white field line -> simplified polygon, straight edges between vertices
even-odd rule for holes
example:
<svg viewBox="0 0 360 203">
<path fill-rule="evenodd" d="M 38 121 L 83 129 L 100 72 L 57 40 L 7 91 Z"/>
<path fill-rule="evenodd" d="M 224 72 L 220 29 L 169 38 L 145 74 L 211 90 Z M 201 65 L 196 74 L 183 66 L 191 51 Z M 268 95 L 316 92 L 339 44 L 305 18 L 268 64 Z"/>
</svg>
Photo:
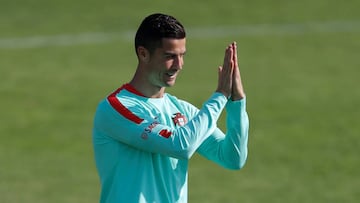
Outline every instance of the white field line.
<svg viewBox="0 0 360 203">
<path fill-rule="evenodd" d="M 286 35 L 320 34 L 337 33 L 351 33 L 360 32 L 360 21 L 335 21 L 331 22 L 315 22 L 300 24 L 257 24 L 249 25 L 227 26 L 203 27 L 186 29 L 188 38 L 203 39 L 214 39 L 222 37 L 251 36 Z M 16 49 L 59 46 L 68 46 L 82 44 L 106 43 L 119 40 L 128 41 L 132 41 L 135 31 L 114 32 L 98 32 L 74 34 L 65 34 L 49 36 L 36 36 L 13 38 L 0 38 L 0 49 Z"/>
</svg>

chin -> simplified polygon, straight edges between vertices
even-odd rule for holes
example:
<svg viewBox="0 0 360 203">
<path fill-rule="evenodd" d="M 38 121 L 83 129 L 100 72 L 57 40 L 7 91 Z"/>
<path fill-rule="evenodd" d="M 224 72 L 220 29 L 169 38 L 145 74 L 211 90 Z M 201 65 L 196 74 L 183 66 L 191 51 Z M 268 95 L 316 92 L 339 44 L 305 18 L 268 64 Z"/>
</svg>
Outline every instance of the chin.
<svg viewBox="0 0 360 203">
<path fill-rule="evenodd" d="M 164 87 L 171 87 L 175 85 L 175 81 L 174 83 L 165 83 Z"/>
<path fill-rule="evenodd" d="M 175 85 L 175 80 L 171 80 L 173 81 L 165 81 L 164 84 L 165 87 L 171 87 Z"/>
</svg>

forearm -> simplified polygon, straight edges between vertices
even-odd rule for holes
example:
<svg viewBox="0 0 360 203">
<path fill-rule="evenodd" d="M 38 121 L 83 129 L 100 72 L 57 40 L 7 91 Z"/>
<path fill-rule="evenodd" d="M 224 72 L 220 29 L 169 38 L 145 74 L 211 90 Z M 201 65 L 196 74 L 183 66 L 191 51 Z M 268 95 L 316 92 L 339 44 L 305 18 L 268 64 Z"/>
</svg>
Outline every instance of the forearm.
<svg viewBox="0 0 360 203">
<path fill-rule="evenodd" d="M 245 99 L 233 102 L 229 101 L 226 106 L 227 112 L 227 126 L 226 136 L 220 129 L 216 129 L 209 138 L 205 140 L 198 150 L 199 153 L 208 159 L 213 161 L 226 168 L 231 169 L 239 169 L 243 167 L 246 161 L 247 157 L 247 151 L 249 122 L 247 113 L 246 112 L 246 103 Z"/>
<path fill-rule="evenodd" d="M 223 145 L 223 150 L 227 160 L 232 164 L 239 168 L 243 167 L 246 161 L 247 157 L 248 150 L 247 146 L 248 144 L 248 140 L 249 122 L 248 115 L 246 111 L 246 100 L 244 97 L 243 99 L 228 103 L 226 107 L 228 114 L 227 112 L 226 126 L 227 130 L 225 139 Z"/>
</svg>

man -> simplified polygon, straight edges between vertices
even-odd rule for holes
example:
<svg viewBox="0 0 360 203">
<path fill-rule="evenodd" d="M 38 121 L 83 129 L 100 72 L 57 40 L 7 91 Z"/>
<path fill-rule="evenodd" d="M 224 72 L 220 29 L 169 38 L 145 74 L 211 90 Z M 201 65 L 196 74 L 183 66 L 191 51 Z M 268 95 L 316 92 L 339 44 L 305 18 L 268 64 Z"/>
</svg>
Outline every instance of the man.
<svg viewBox="0 0 360 203">
<path fill-rule="evenodd" d="M 138 65 L 132 80 L 115 91 L 100 103 L 97 109 L 94 121 L 93 140 L 96 163 L 101 183 L 100 203 L 114 203 L 157 202 L 164 203 L 187 202 L 187 190 L 188 162 L 191 156 L 196 152 L 228 169 L 238 169 L 242 168 L 247 157 L 248 127 L 248 119 L 245 107 L 245 97 L 238 68 L 235 43 L 230 44 L 225 50 L 224 64 L 218 68 L 218 84 L 216 90 L 200 109 L 165 92 L 165 88 L 173 86 L 177 76 L 181 70 L 184 62 L 183 58 L 186 51 L 186 36 L 184 28 L 174 17 L 162 14 L 152 14 L 144 19 L 137 31 L 135 39 L 135 48 L 138 59 Z M 216 123 L 222 111 L 226 106 L 227 112 L 227 129 L 226 134 L 216 127 Z"/>
</svg>

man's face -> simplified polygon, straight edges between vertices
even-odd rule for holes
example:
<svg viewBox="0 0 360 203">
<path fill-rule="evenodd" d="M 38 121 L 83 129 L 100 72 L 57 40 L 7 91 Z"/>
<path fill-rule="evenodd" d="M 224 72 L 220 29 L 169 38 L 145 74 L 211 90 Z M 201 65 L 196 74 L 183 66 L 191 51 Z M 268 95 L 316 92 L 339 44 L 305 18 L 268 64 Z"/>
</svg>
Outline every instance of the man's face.
<svg viewBox="0 0 360 203">
<path fill-rule="evenodd" d="M 169 87 L 174 85 L 176 78 L 182 67 L 184 63 L 184 55 L 186 51 L 186 39 L 180 39 L 164 38 L 162 41 L 162 47 L 155 49 L 151 56 L 148 64 L 149 82 L 153 85 L 157 87 Z"/>
</svg>

